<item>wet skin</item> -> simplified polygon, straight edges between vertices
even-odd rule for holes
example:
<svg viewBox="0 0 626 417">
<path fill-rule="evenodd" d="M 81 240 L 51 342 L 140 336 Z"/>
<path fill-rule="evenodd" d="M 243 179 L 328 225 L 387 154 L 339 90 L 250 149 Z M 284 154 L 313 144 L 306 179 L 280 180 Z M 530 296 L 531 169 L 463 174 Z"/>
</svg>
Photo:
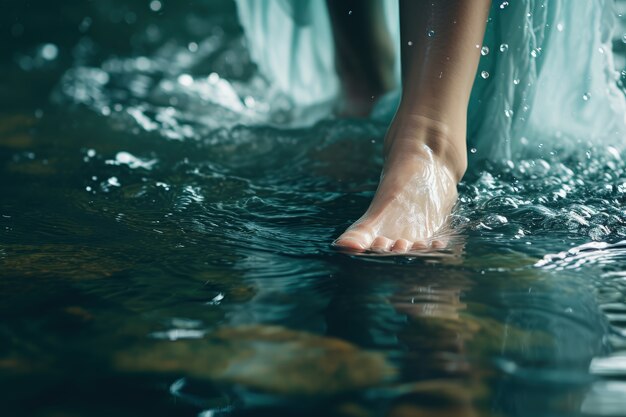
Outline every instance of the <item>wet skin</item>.
<svg viewBox="0 0 626 417">
<path fill-rule="evenodd" d="M 385 138 L 385 163 L 378 188 L 369 209 L 333 243 L 342 250 L 406 253 L 410 251 L 445 247 L 445 239 L 439 237 L 457 199 L 456 185 L 463 176 L 467 166 L 466 143 L 466 116 L 469 99 L 480 55 L 477 45 L 482 44 L 490 1 L 484 0 L 471 4 L 461 1 L 448 1 L 416 2 L 400 1 L 401 56 L 402 64 L 402 96 L 400 106 Z M 331 18 L 337 51 L 337 70 L 347 99 L 354 97 L 355 79 L 364 80 L 358 84 L 364 92 L 384 90 L 390 84 L 380 82 L 389 71 L 387 53 L 388 38 L 381 35 L 380 25 L 371 24 L 369 33 L 365 22 L 376 20 L 364 18 L 356 27 L 369 36 L 346 36 L 341 27 L 345 19 Z M 352 1 L 328 2 L 331 17 L 336 16 Z M 358 4 L 356 15 L 372 16 L 377 2 L 362 3 L 361 8 L 370 8 L 370 12 L 359 12 Z M 368 50 L 350 39 L 367 39 Z M 378 54 L 383 58 L 377 61 L 367 58 Z M 352 75 L 348 70 L 355 67 L 362 69 Z"/>
<path fill-rule="evenodd" d="M 358 251 L 364 251 L 404 253 L 414 250 L 434 249 L 446 247 L 446 237 L 441 233 L 448 219 L 457 198 L 456 186 L 458 179 L 455 168 L 434 152 L 428 144 L 428 138 L 441 142 L 445 141 L 446 132 L 432 123 L 425 123 L 425 119 L 417 117 L 399 128 L 392 127 L 386 139 L 386 159 L 378 189 L 366 213 L 343 233 L 333 244 L 343 249 Z M 419 139 L 414 138 L 414 134 L 420 135 Z"/>
</svg>

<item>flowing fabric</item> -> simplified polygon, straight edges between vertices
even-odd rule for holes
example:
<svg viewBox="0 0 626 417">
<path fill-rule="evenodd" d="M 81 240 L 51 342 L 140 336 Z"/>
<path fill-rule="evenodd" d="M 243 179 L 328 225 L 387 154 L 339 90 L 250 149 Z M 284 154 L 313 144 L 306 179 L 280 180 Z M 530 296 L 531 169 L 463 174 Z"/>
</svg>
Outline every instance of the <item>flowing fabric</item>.
<svg viewBox="0 0 626 417">
<path fill-rule="evenodd" d="M 481 58 L 468 109 L 468 143 L 473 148 L 470 157 L 497 160 L 549 153 L 577 151 L 601 144 L 622 149 L 626 140 L 626 101 L 617 84 L 619 75 L 614 67 L 611 41 L 616 22 L 612 0 L 511 0 L 493 2 L 483 44 L 490 51 Z M 252 56 L 262 73 L 291 99 L 295 106 L 323 108 L 329 114 L 339 93 L 339 83 L 334 67 L 334 48 L 326 2 L 321 0 L 237 0 L 238 10 Z M 396 75 L 400 80 L 398 0 L 383 0 L 387 26 L 397 46 Z M 373 118 L 390 122 L 397 106 L 400 91 L 395 91 L 380 100 L 372 114 Z"/>
</svg>

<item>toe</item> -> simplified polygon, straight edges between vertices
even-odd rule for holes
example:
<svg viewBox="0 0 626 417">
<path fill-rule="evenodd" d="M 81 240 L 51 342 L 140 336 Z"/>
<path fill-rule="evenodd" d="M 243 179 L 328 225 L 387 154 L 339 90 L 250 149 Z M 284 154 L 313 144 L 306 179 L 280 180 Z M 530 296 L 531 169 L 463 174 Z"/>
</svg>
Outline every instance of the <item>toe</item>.
<svg viewBox="0 0 626 417">
<path fill-rule="evenodd" d="M 396 242 L 392 245 L 391 250 L 392 252 L 401 253 L 405 253 L 411 249 L 413 245 L 412 242 L 409 241 L 405 239 L 399 239 L 395 241 Z"/>
<path fill-rule="evenodd" d="M 372 251 L 383 252 L 389 251 L 394 242 L 392 240 L 385 237 L 379 236 L 372 242 L 371 249 Z"/>
<path fill-rule="evenodd" d="M 442 249 L 446 247 L 447 246 L 447 242 L 441 239 L 436 239 L 432 241 L 431 245 L 433 249 Z"/>
<path fill-rule="evenodd" d="M 426 241 L 421 240 L 419 240 L 414 242 L 411 248 L 413 250 L 424 250 L 428 248 L 429 246 Z"/>
<path fill-rule="evenodd" d="M 337 239 L 333 242 L 333 246 L 342 249 L 353 251 L 361 252 L 366 250 L 369 248 L 372 241 L 372 238 L 370 234 L 366 232 L 357 230 L 350 230 L 345 232 Z"/>
</svg>

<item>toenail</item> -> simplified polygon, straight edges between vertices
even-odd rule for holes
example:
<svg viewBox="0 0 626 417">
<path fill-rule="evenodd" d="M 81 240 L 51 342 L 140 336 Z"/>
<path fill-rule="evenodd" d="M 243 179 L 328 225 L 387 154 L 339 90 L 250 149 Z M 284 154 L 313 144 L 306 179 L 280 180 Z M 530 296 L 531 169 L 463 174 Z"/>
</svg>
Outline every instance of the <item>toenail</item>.
<svg viewBox="0 0 626 417">
<path fill-rule="evenodd" d="M 339 238 L 332 242 L 333 247 L 334 246 L 344 246 L 339 242 L 348 242 L 348 241 L 356 243 L 361 249 L 365 249 L 365 247 L 358 239 L 349 237 L 345 237 L 343 238 Z"/>
</svg>

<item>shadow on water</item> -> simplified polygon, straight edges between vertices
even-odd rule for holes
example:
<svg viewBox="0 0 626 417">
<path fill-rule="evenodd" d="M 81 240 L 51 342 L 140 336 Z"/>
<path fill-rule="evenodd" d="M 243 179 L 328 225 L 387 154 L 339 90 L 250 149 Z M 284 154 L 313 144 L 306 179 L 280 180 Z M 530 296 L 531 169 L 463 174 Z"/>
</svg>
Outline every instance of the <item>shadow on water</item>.
<svg viewBox="0 0 626 417">
<path fill-rule="evenodd" d="M 447 251 L 403 257 L 345 255 L 331 249 L 332 239 L 363 212 L 375 190 L 384 125 L 356 120 L 326 120 L 306 128 L 273 126 L 298 119 L 276 91 L 271 91 L 247 59 L 230 2 L 200 2 L 158 13 L 137 2 L 95 2 L 63 6 L 73 26 L 45 40 L 30 29 L 42 17 L 35 12 L 28 19 L 17 4 L 6 16 L 22 16 L 19 25 L 4 25 L 16 40 L 1 72 L 15 80 L 37 80 L 44 94 L 19 94 L 4 81 L 1 89 L 17 99 L 15 107 L 0 114 L 0 387 L 9 416 L 166 416 L 432 416 L 621 415 L 626 397 L 626 286 L 624 278 L 624 161 L 609 150 L 581 159 L 556 156 L 477 168 L 462 185 L 454 221 L 458 235 Z M 42 52 L 46 42 L 56 45 L 58 58 Z M 210 14 L 209 24 L 199 24 L 195 13 Z M 34 8 L 44 16 L 50 6 Z M 121 34 L 106 38 L 117 27 Z"/>
</svg>

